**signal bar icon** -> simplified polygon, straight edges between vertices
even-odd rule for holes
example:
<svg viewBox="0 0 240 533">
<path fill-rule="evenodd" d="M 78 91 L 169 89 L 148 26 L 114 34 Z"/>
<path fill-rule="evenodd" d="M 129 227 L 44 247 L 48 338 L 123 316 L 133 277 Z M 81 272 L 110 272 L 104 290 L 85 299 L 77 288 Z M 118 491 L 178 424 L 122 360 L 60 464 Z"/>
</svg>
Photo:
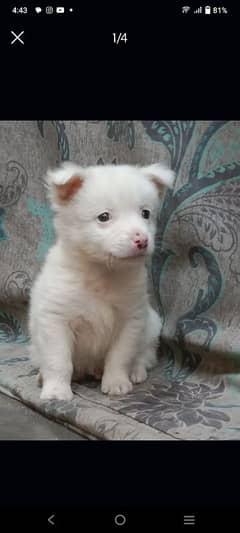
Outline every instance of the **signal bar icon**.
<svg viewBox="0 0 240 533">
<path fill-rule="evenodd" d="M 202 6 L 201 6 L 195 10 L 194 13 L 195 14 L 202 14 L 203 12 Z"/>
</svg>

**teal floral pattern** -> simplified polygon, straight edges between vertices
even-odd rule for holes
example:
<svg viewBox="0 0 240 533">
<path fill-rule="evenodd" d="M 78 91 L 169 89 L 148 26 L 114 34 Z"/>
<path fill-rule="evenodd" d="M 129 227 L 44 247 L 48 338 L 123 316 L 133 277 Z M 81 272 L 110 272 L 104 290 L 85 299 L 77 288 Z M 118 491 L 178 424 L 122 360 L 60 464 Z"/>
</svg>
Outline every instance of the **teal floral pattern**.
<svg viewBox="0 0 240 533">
<path fill-rule="evenodd" d="M 107 134 L 108 138 L 114 141 L 114 142 L 125 141 L 127 146 L 128 146 L 129 150 L 133 150 L 135 143 L 135 130 L 133 121 L 108 121 L 107 124 Z"/>
<path fill-rule="evenodd" d="M 0 311 L 0 343 L 4 343 L 15 342 L 18 344 L 25 343 L 29 341 L 29 337 L 24 334 L 22 328 L 21 324 L 16 317 L 11 314 L 6 313 Z"/>
<path fill-rule="evenodd" d="M 151 122 L 147 121 L 142 123 L 145 128 L 148 135 L 153 141 L 162 143 L 166 146 L 168 151 L 171 158 L 171 162 L 172 168 L 176 171 L 178 171 L 182 161 L 183 157 L 193 133 L 195 123 L 192 121 L 159 121 Z"/>
<path fill-rule="evenodd" d="M 160 311 L 165 314 L 161 300 L 161 290 L 158 282 L 162 280 L 162 273 L 166 271 L 165 264 L 168 257 L 174 255 L 174 250 L 165 249 L 164 243 L 166 232 L 174 231 L 174 226 L 183 227 L 186 235 L 189 224 L 194 230 L 197 246 L 191 246 L 188 251 L 190 266 L 197 269 L 198 263 L 197 257 L 201 255 L 208 275 L 207 286 L 205 281 L 203 287 L 196 288 L 195 304 L 184 315 L 177 317 L 175 334 L 174 338 L 177 342 L 178 347 L 182 352 L 182 361 L 183 367 L 191 357 L 191 353 L 186 348 L 186 336 L 195 330 L 203 330 L 206 334 L 202 346 L 205 350 L 209 350 L 218 328 L 217 321 L 205 314 L 223 295 L 224 284 L 218 252 L 228 251 L 229 269 L 232 274 L 234 269 L 237 277 L 238 264 L 234 259 L 238 246 L 238 214 L 237 210 L 240 203 L 240 161 L 238 161 L 240 146 L 235 144 L 235 148 L 238 148 L 236 160 L 219 166 L 217 159 L 215 168 L 211 159 L 211 168 L 203 168 L 202 157 L 206 158 L 206 150 L 208 145 L 217 132 L 228 126 L 228 122 L 219 121 L 210 125 L 199 140 L 192 158 L 188 181 L 182 186 L 178 187 L 178 181 L 174 192 L 168 191 L 163 204 L 159 219 L 156 251 L 153 262 L 152 271 L 153 281 Z M 194 123 L 182 123 L 181 126 L 174 123 L 143 123 L 150 137 L 167 147 L 172 165 L 175 170 L 179 169 L 184 160 L 184 155 L 188 149 L 191 142 L 194 127 Z M 189 372 L 195 371 L 202 358 L 193 353 L 194 365 L 189 365 Z"/>
<path fill-rule="evenodd" d="M 12 296 L 10 295 L 15 295 L 16 298 L 21 299 L 22 302 L 26 304 L 28 303 L 30 292 L 32 281 L 26 271 L 14 271 L 8 276 L 6 280 L 2 291 L 6 301 Z"/>
<path fill-rule="evenodd" d="M 7 238 L 7 234 L 3 227 L 3 223 L 5 212 L 6 211 L 2 208 L 0 208 L 0 240 L 5 240 Z"/>
<path fill-rule="evenodd" d="M 230 419 L 229 415 L 221 411 L 211 407 L 211 401 L 221 397 L 224 390 L 224 384 L 222 380 L 214 389 L 206 384 L 187 383 L 172 383 L 166 384 L 160 388 L 158 382 L 152 383 L 151 392 L 142 395 L 140 390 L 134 395 L 134 399 L 130 402 L 127 398 L 121 402 L 127 405 L 121 408 L 121 412 L 129 415 L 130 413 L 140 421 L 160 430 L 165 431 L 175 428 L 187 427 L 198 424 L 212 428 L 221 429 L 224 422 L 228 422 Z"/>
<path fill-rule="evenodd" d="M 29 198 L 28 203 L 28 207 L 29 211 L 32 215 L 40 218 L 41 222 L 41 232 L 39 240 L 37 256 L 36 257 L 38 261 L 43 261 L 50 247 L 53 243 L 54 239 L 53 214 L 50 207 L 47 203 L 41 204 L 33 198 Z"/>
<path fill-rule="evenodd" d="M 28 181 L 28 175 L 26 170 L 20 162 L 12 160 L 6 162 L 2 183 L 0 183 L 0 207 L 7 207 L 11 206 L 15 204 L 20 200 L 21 196 L 25 191 L 27 187 Z"/>
<path fill-rule="evenodd" d="M 66 134 L 65 127 L 65 125 L 63 121 L 51 121 L 55 129 L 57 134 L 57 138 L 58 148 L 61 158 L 62 161 L 66 161 L 69 160 L 70 153 L 69 146 L 68 138 Z M 44 137 L 44 122 L 46 121 L 38 121 L 37 124 L 42 137 Z"/>
</svg>

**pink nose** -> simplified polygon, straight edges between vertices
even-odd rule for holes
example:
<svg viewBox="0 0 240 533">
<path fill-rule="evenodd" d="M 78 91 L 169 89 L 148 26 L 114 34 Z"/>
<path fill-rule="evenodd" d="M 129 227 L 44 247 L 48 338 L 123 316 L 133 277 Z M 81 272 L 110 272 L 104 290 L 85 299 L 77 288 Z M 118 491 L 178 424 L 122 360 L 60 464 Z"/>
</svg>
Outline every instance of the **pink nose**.
<svg viewBox="0 0 240 533">
<path fill-rule="evenodd" d="M 148 244 L 148 238 L 146 238 L 139 235 L 141 234 L 136 234 L 134 239 L 134 243 L 139 250 L 147 248 Z"/>
</svg>

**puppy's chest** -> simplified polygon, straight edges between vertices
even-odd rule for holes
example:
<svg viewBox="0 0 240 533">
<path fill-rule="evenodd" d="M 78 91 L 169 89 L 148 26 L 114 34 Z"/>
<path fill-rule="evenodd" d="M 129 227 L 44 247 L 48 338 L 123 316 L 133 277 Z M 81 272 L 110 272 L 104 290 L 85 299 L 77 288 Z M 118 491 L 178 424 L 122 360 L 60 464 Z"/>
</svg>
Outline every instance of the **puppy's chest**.
<svg viewBox="0 0 240 533">
<path fill-rule="evenodd" d="M 144 286 L 144 279 L 140 282 L 133 277 L 125 276 L 117 274 L 111 274 L 103 276 L 95 276 L 90 274 L 85 273 L 82 280 L 81 289 L 79 294 L 77 314 L 75 305 L 74 308 L 74 315 L 71 316 L 74 318 L 74 331 L 82 331 L 82 322 L 84 321 L 86 330 L 94 336 L 97 335 L 99 339 L 102 336 L 107 338 L 116 334 L 122 326 L 125 320 L 129 320 L 135 313 L 137 308 L 141 307 L 141 303 L 142 298 L 145 293 Z"/>
<path fill-rule="evenodd" d="M 99 299 L 90 294 L 88 296 L 88 301 L 85 301 L 85 305 L 79 309 L 79 315 L 72 320 L 70 324 L 75 337 L 75 343 L 82 353 L 92 354 L 92 356 L 98 357 L 109 349 L 117 333 L 119 324 L 118 313 L 114 306 L 107 302 Z"/>
<path fill-rule="evenodd" d="M 77 314 L 71 322 L 71 327 L 74 332 L 77 343 L 84 352 L 90 352 L 95 355 L 100 354 L 107 350 L 116 337 L 124 322 L 124 318 L 126 313 L 126 307 L 129 312 L 129 302 L 126 302 L 126 296 L 124 288 L 121 285 L 117 286 L 111 283 L 111 280 L 100 280 L 90 284 L 85 284 L 83 297 L 79 302 L 79 308 Z"/>
<path fill-rule="evenodd" d="M 77 310 L 77 315 L 74 319 L 74 323 L 75 329 L 81 329 L 82 320 L 87 323 L 94 329 L 98 330 L 100 332 L 106 329 L 113 329 L 116 318 L 118 313 L 117 309 L 117 305 L 118 298 L 116 294 L 112 292 L 109 284 L 102 281 L 97 281 L 90 283 L 85 283 L 81 291 L 81 295 L 79 298 L 77 307 L 75 300 L 74 310 L 75 315 Z"/>
<path fill-rule="evenodd" d="M 124 284 L 121 280 L 113 280 L 110 276 L 109 279 L 105 278 L 92 281 L 86 281 L 85 286 L 85 292 L 90 302 L 98 308 L 102 308 L 103 310 L 110 309 L 116 314 L 118 312 L 124 307 L 128 299 L 129 295 L 129 288 L 126 288 Z"/>
</svg>

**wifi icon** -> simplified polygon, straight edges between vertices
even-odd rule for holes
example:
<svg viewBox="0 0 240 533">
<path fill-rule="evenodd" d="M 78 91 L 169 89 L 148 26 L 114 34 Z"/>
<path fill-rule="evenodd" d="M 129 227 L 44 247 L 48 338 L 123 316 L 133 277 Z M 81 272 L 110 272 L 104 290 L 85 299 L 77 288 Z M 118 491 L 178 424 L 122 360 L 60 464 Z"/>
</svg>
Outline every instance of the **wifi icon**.
<svg viewBox="0 0 240 533">
<path fill-rule="evenodd" d="M 182 13 L 186 14 L 190 11 L 191 7 L 189 6 L 185 6 L 183 7 L 182 8 Z"/>
</svg>

